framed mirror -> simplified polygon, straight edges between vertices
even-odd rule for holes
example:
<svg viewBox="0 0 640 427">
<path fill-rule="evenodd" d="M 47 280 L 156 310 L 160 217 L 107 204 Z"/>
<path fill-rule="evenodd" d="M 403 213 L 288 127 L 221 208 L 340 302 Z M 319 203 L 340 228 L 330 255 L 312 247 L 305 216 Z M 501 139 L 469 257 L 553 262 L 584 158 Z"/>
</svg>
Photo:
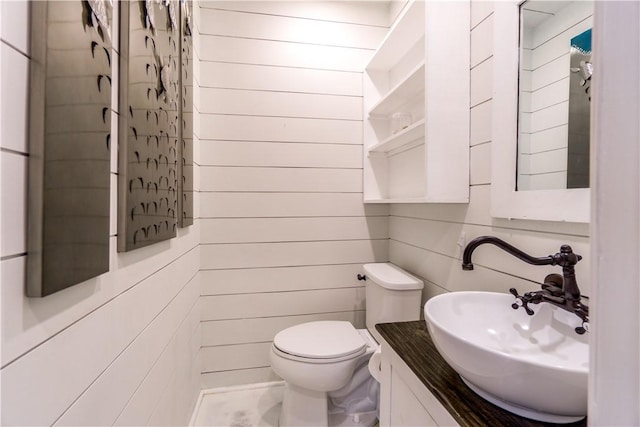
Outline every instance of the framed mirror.
<svg viewBox="0 0 640 427">
<path fill-rule="evenodd" d="M 590 30 L 592 25 L 593 3 L 582 1 L 550 1 L 529 0 L 521 1 L 496 2 L 494 17 L 494 39 L 494 72 L 492 172 L 492 216 L 506 218 L 589 223 L 590 205 L 590 191 L 588 187 L 589 165 L 589 141 L 590 81 L 592 69 L 590 46 Z M 583 42 L 589 36 L 588 46 Z"/>
<path fill-rule="evenodd" d="M 593 23 L 593 3 L 589 1 L 562 1 L 528 0 L 520 4 L 520 49 L 519 74 L 517 191 L 575 188 L 589 188 L 590 88 L 593 67 L 591 59 L 591 31 Z"/>
</svg>

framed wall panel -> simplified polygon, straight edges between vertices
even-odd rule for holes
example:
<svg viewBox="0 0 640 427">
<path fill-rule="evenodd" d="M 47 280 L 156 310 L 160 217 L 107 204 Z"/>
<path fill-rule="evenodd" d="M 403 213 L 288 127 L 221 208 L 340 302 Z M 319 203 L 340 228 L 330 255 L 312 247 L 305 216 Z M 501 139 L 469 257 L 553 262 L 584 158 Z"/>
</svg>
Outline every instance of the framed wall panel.
<svg viewBox="0 0 640 427">
<path fill-rule="evenodd" d="M 91 1 L 62 1 L 31 2 L 30 122 L 28 220 L 27 296 L 45 296 L 109 271 L 110 157 L 111 134 L 111 2 Z"/>
<path fill-rule="evenodd" d="M 178 207 L 179 217 L 178 221 L 181 228 L 193 224 L 193 40 L 192 36 L 193 24 L 192 18 L 193 14 L 193 4 L 191 0 L 181 0 L 181 58 L 180 91 L 181 95 L 180 112 L 182 125 L 181 130 L 181 137 L 179 171 L 178 176 L 180 177 Z"/>
<path fill-rule="evenodd" d="M 119 137 L 118 251 L 127 251 L 149 245 L 176 236 L 178 212 L 178 174 L 179 144 L 182 127 L 180 119 L 180 66 L 181 60 L 180 3 L 176 0 L 158 2 L 148 0 L 121 2 L 120 63 L 120 110 Z"/>
</svg>

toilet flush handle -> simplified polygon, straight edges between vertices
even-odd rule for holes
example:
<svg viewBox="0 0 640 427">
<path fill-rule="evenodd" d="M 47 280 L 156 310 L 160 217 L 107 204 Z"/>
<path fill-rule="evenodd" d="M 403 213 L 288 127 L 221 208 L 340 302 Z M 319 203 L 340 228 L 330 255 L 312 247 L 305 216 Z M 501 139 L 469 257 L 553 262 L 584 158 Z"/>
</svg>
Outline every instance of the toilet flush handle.
<svg viewBox="0 0 640 427">
<path fill-rule="evenodd" d="M 357 274 L 357 279 L 360 281 L 365 281 L 366 279 L 366 275 L 362 274 Z"/>
</svg>

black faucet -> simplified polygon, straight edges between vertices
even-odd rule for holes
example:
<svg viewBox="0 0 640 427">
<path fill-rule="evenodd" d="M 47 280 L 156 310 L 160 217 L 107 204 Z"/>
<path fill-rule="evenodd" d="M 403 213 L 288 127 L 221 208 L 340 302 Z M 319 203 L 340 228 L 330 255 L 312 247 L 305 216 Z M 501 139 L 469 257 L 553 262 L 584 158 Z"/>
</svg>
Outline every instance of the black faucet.
<svg viewBox="0 0 640 427">
<path fill-rule="evenodd" d="M 516 298 L 516 302 L 511 306 L 516 309 L 522 306 L 529 315 L 534 315 L 533 310 L 527 305 L 547 302 L 577 315 L 582 321 L 582 325 L 574 329 L 579 334 L 584 334 L 588 329 L 588 306 L 581 302 L 581 296 L 575 273 L 575 264 L 583 258 L 579 255 L 574 253 L 569 245 L 562 245 L 558 254 L 541 257 L 533 257 L 498 238 L 491 236 L 481 236 L 470 241 L 463 252 L 462 270 L 473 270 L 474 268 L 471 258 L 473 251 L 482 244 L 492 244 L 498 247 L 525 262 L 534 265 L 558 265 L 562 267 L 563 275 L 553 274 L 546 276 L 542 285 L 542 291 L 528 292 L 520 296 L 514 287 L 509 290 Z"/>
</svg>

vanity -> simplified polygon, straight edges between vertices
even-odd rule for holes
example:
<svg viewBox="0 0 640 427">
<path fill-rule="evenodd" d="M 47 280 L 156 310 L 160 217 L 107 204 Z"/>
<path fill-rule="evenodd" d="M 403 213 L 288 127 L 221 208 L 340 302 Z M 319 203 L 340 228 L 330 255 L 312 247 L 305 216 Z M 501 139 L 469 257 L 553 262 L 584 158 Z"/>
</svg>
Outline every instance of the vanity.
<svg viewBox="0 0 640 427">
<path fill-rule="evenodd" d="M 380 409 L 380 426 L 389 426 L 545 426 L 560 425 L 540 422 L 521 417 L 499 408 L 481 398 L 468 388 L 457 374 L 440 355 L 431 338 L 424 321 L 383 323 L 375 326 L 382 338 Z M 574 423 L 561 425 L 568 427 L 587 426 L 585 419 Z"/>
</svg>

